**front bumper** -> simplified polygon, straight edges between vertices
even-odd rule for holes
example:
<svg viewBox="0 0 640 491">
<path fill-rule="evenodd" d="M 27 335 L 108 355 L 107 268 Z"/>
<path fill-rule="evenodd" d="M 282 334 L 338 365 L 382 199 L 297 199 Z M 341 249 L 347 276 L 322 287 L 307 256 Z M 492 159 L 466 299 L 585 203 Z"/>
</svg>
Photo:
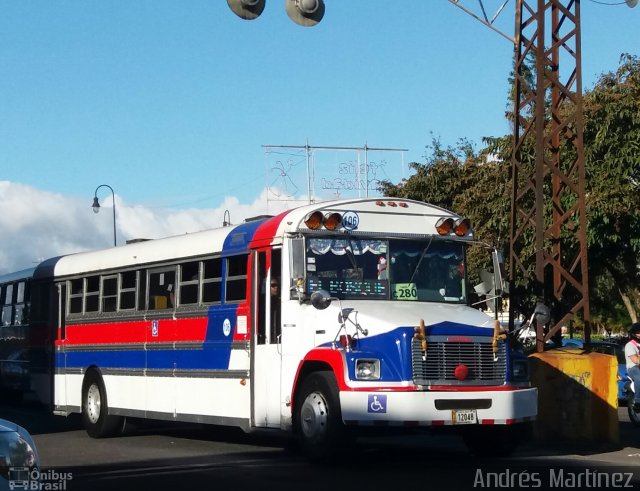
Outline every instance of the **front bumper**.
<svg viewBox="0 0 640 491">
<path fill-rule="evenodd" d="M 534 420 L 537 414 L 537 388 L 531 388 L 509 390 L 446 391 L 343 391 L 339 393 L 343 422 L 348 425 L 377 426 L 441 426 L 454 424 L 454 411 L 461 409 L 469 409 L 477 411 L 477 423 L 485 425 L 511 424 Z"/>
</svg>

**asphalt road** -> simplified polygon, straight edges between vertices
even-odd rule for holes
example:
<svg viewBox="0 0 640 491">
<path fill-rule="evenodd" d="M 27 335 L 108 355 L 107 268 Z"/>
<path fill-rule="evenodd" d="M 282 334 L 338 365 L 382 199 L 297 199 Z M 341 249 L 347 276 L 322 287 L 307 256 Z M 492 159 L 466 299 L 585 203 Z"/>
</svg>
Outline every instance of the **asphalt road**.
<svg viewBox="0 0 640 491">
<path fill-rule="evenodd" d="M 640 430 L 629 423 L 625 408 L 619 408 L 621 440 L 619 444 L 530 442 L 522 446 L 509 458 L 489 460 L 470 457 L 459 436 L 426 434 L 382 439 L 361 439 L 353 450 L 338 464 L 330 466 L 315 465 L 300 456 L 289 437 L 266 433 L 248 435 L 236 430 L 195 425 L 131 422 L 122 437 L 99 440 L 89 438 L 81 427 L 79 418 L 57 418 L 35 404 L 0 404 L 0 417 L 15 421 L 29 430 L 34 437 L 43 469 L 43 481 L 50 489 L 81 490 L 170 490 L 193 489 L 220 490 L 235 489 L 304 490 L 353 488 L 379 490 L 408 485 L 431 490 L 453 490 L 511 488 L 558 489 L 568 488 L 599 489 L 631 486 L 640 489 Z"/>
</svg>

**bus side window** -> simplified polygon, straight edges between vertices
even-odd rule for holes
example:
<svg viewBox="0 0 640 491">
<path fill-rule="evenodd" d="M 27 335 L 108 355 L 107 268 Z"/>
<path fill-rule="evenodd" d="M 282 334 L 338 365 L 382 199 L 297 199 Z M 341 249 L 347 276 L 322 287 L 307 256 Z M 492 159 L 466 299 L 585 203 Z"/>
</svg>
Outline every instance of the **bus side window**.
<svg viewBox="0 0 640 491">
<path fill-rule="evenodd" d="M 86 278 L 85 295 L 85 301 L 84 312 L 98 312 L 100 304 L 99 298 L 100 290 L 100 276 L 91 276 Z"/>
<path fill-rule="evenodd" d="M 17 284 L 17 290 L 15 308 L 15 318 L 14 325 L 20 325 L 27 324 L 27 315 L 28 311 L 27 306 L 25 302 L 26 298 L 26 283 L 22 281 Z"/>
<path fill-rule="evenodd" d="M 117 282 L 118 278 L 116 274 L 111 276 L 106 276 L 102 278 L 102 312 L 115 312 L 117 308 L 117 293 L 118 295 Z"/>
<path fill-rule="evenodd" d="M 179 300 L 179 305 L 191 305 L 199 303 L 200 261 L 196 261 L 192 262 L 186 263 L 180 265 L 180 277 Z"/>
<path fill-rule="evenodd" d="M 147 306 L 146 302 L 147 298 L 146 291 L 147 293 L 147 270 L 142 269 L 138 273 L 139 278 L 138 285 L 138 293 L 137 297 L 138 301 L 138 310 L 142 311 L 147 310 Z"/>
<path fill-rule="evenodd" d="M 247 265 L 248 255 L 244 255 L 234 256 L 227 258 L 226 291 L 226 302 L 234 302 L 246 300 L 247 270 Z"/>
<path fill-rule="evenodd" d="M 202 301 L 203 304 L 216 303 L 221 303 L 222 267 L 222 259 L 218 257 L 203 261 Z"/>
<path fill-rule="evenodd" d="M 167 270 L 151 272 L 149 274 L 149 293 L 148 291 L 149 302 L 148 306 L 149 310 L 160 310 L 174 307 L 175 291 L 175 269 Z"/>
<path fill-rule="evenodd" d="M 78 279 L 69 280 L 67 285 L 68 299 L 68 305 L 67 314 L 75 314 L 82 313 L 83 300 L 84 288 L 84 278 L 76 278 Z"/>
<path fill-rule="evenodd" d="M 13 284 L 6 284 L 3 290 L 4 295 L 3 299 L 2 316 L 2 326 L 8 326 L 12 325 L 13 309 L 12 300 L 13 302 Z"/>
<path fill-rule="evenodd" d="M 134 310 L 136 307 L 136 292 L 138 281 L 138 275 L 137 271 L 128 271 L 120 274 L 119 291 L 119 297 L 118 310 Z"/>
</svg>

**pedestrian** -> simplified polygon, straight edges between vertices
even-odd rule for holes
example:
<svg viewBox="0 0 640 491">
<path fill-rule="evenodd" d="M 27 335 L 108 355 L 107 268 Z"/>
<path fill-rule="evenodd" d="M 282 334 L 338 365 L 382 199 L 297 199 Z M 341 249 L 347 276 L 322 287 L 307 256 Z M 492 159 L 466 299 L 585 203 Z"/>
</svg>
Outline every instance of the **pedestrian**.
<svg viewBox="0 0 640 491">
<path fill-rule="evenodd" d="M 626 361 L 627 372 L 629 376 L 633 381 L 634 385 L 634 394 L 633 409 L 640 412 L 640 322 L 631 325 L 628 330 L 629 339 L 624 349 Z M 632 404 L 630 400 L 628 404 Z"/>
</svg>

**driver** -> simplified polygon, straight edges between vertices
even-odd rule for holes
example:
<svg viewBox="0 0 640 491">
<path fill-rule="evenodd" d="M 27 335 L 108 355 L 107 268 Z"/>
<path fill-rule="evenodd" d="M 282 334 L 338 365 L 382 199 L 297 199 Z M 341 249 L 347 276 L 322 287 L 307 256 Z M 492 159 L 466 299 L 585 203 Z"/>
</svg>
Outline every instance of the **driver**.
<svg viewBox="0 0 640 491">
<path fill-rule="evenodd" d="M 640 412 L 640 328 L 640 323 L 634 323 L 628 328 L 629 340 L 624 349 L 626 361 L 627 373 L 634 383 L 634 396 L 633 409 Z"/>
</svg>

